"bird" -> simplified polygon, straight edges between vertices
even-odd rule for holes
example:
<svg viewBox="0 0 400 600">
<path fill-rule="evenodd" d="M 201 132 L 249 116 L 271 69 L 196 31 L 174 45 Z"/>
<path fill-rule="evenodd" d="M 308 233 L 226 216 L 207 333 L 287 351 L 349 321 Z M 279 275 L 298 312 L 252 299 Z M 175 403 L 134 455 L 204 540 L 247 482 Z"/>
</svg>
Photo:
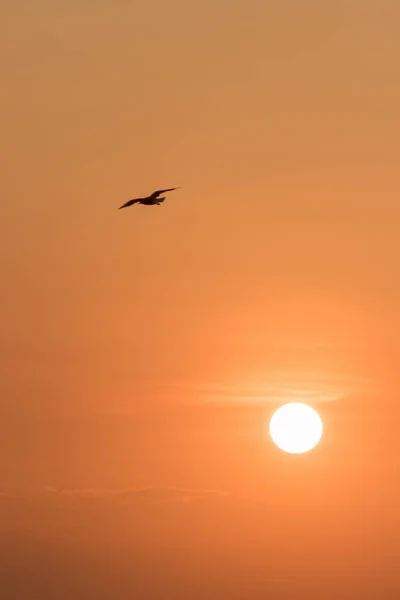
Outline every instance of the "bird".
<svg viewBox="0 0 400 600">
<path fill-rule="evenodd" d="M 175 188 L 171 188 L 154 191 L 152 194 L 146 197 L 142 198 L 131 199 L 118 208 L 121 209 L 130 206 L 137 203 L 144 205 L 159 205 L 165 201 L 166 197 L 160 197 L 161 194 L 175 190 L 180 188 L 176 187 Z"/>
</svg>

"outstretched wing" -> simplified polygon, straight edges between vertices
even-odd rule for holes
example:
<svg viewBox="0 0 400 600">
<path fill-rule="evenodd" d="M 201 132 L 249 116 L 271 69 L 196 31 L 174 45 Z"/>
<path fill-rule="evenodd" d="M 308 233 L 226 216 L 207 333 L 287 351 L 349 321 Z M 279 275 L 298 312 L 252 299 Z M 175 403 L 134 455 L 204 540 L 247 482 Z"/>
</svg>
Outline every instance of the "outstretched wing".
<svg viewBox="0 0 400 600">
<path fill-rule="evenodd" d="M 137 198 L 139 199 L 134 199 L 130 200 L 118 208 L 120 209 L 131 206 L 132 205 L 141 201 L 141 198 Z"/>
<path fill-rule="evenodd" d="M 157 198 L 160 194 L 171 191 L 178 189 L 180 188 L 176 187 L 174 188 L 170 188 L 156 191 L 151 194 L 150 198 Z"/>
</svg>

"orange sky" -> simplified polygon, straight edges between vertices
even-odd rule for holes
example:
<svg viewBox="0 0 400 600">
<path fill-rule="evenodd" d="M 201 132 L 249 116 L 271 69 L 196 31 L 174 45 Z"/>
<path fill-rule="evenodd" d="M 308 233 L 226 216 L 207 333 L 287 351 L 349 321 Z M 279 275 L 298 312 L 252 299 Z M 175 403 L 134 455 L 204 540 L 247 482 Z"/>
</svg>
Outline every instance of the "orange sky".
<svg viewBox="0 0 400 600">
<path fill-rule="evenodd" d="M 106 544 L 119 549 L 122 565 L 143 546 L 160 568 L 160 590 L 124 570 L 117 598 L 222 598 L 292 598 L 296 588 L 312 598 L 328 597 L 324 584 L 338 581 L 332 598 L 351 590 L 352 598 L 399 598 L 400 584 L 392 557 L 398 552 L 399 524 L 394 516 L 400 500 L 397 481 L 400 295 L 399 205 L 400 5 L 393 0 L 249 0 L 116 2 L 4 0 L 0 8 L 1 127 L 2 202 L 0 206 L 0 265 L 2 274 L 0 340 L 0 552 L 8 561 L 0 574 L 6 580 L 8 598 L 30 600 L 46 579 L 40 570 L 48 555 L 77 545 L 75 597 L 115 598 L 115 572 L 111 569 L 103 586 L 90 571 L 108 557 Z M 323 417 L 325 434 L 319 447 L 307 456 L 292 458 L 272 448 L 266 436 L 269 416 L 280 402 L 309 399 Z M 115 210 L 128 198 L 179 185 L 162 206 Z M 278 586 L 288 555 L 305 561 L 294 582 Z M 24 571 L 32 553 L 41 557 L 25 588 L 18 588 L 12 573 Z M 279 534 L 288 504 L 296 539 Z M 160 501 L 137 501 L 138 490 L 155 488 Z M 121 493 L 127 494 L 131 511 L 121 511 Z M 228 493 L 227 497 L 201 496 L 210 490 Z M 334 547 L 331 564 L 325 526 Z M 216 580 L 211 573 L 211 561 L 220 565 Z M 59 600 L 70 600 L 69 592 L 57 590 Z M 199 568 L 198 552 L 211 557 Z M 182 569 L 187 573 L 187 583 L 178 578 Z M 313 563 L 318 576 L 311 586 Z M 86 490 L 96 490 L 97 504 Z"/>
</svg>

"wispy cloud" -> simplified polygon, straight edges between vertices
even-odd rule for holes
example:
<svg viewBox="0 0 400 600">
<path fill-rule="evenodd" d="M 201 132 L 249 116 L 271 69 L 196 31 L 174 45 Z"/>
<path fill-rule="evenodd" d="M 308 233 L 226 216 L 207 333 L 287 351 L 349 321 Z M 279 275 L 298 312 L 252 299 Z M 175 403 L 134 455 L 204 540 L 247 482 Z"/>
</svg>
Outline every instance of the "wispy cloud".
<svg viewBox="0 0 400 600">
<path fill-rule="evenodd" d="M 185 503 L 197 500 L 220 498 L 229 496 L 229 492 L 225 492 L 220 490 L 199 490 L 176 487 L 155 487 L 132 488 L 122 489 L 67 489 L 45 488 L 48 493 L 71 497 L 72 496 L 83 498 L 92 498 L 115 499 L 125 504 L 134 503 L 159 504 L 166 503 Z"/>
<path fill-rule="evenodd" d="M 49 500 L 58 498 L 67 500 L 79 499 L 83 501 L 109 501 L 120 504 L 149 504 L 188 503 L 201 500 L 217 500 L 231 496 L 230 492 L 221 490 L 207 489 L 193 489 L 170 486 L 155 486 L 132 488 L 120 488 L 114 489 L 92 488 L 73 489 L 71 488 L 59 488 L 48 486 L 47 487 L 31 489 L 3 489 L 0 493 L 0 498 L 9 499 L 36 499 Z"/>
<path fill-rule="evenodd" d="M 190 403 L 209 403 L 260 404 L 272 402 L 286 402 L 295 401 L 302 402 L 319 403 L 336 401 L 350 394 L 370 388 L 366 382 L 353 378 L 328 375 L 323 376 L 314 373 L 278 372 L 263 378 L 251 377 L 251 384 L 247 381 L 242 381 L 230 383 L 216 382 L 178 382 L 163 386 L 165 394 L 174 398 L 178 398 Z"/>
</svg>

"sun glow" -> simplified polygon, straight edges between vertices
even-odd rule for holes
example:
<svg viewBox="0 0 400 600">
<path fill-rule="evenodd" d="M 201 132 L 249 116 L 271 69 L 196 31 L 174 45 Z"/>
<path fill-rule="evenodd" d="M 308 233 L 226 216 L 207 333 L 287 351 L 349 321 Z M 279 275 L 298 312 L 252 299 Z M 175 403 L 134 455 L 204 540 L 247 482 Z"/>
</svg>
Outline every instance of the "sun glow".
<svg viewBox="0 0 400 600">
<path fill-rule="evenodd" d="M 269 430 L 273 442 L 282 450 L 289 453 L 297 454 L 306 452 L 312 449 L 319 441 L 322 435 L 322 422 L 320 417 L 316 411 L 308 405 L 300 403 L 289 403 L 280 407 L 271 418 Z"/>
</svg>

